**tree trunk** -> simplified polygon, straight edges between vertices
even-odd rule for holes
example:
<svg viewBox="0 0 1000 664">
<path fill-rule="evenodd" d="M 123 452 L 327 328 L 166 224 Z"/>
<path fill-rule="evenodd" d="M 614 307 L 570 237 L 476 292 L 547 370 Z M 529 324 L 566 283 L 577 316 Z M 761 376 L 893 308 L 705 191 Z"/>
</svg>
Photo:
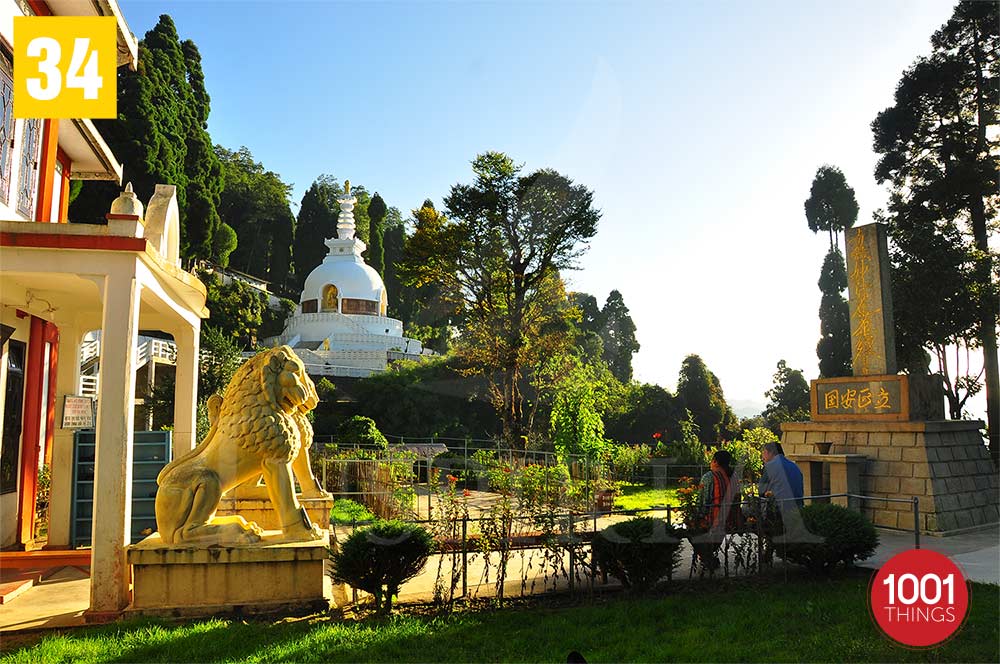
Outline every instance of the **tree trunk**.
<svg viewBox="0 0 1000 664">
<path fill-rule="evenodd" d="M 988 432 L 990 453 L 996 465 L 1000 465 L 1000 382 L 997 347 L 997 302 L 991 288 L 984 288 L 981 318 L 981 341 L 984 353 Z M 985 154 L 988 147 L 986 143 L 987 126 L 991 120 L 988 101 L 982 73 L 984 69 L 979 26 L 973 22 L 973 57 L 975 69 L 977 113 L 978 117 L 977 154 Z M 971 216 L 975 245 L 984 255 L 979 271 L 981 282 L 984 286 L 990 285 L 992 278 L 992 260 L 988 244 L 988 233 L 983 196 L 989 192 L 973 192 L 971 199 Z"/>
</svg>

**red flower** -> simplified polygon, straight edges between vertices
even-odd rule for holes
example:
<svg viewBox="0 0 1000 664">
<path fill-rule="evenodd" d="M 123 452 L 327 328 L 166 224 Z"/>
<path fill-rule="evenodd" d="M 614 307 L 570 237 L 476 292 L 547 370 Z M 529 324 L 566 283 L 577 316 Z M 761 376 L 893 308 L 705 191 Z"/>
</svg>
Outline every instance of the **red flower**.
<svg viewBox="0 0 1000 664">
<path fill-rule="evenodd" d="M 448 475 L 447 478 L 448 482 L 453 484 L 457 482 L 458 478 L 452 475 Z"/>
<path fill-rule="evenodd" d="M 661 432 L 657 432 L 652 435 L 653 438 L 658 440 L 662 437 L 662 433 Z"/>
<path fill-rule="evenodd" d="M 505 466 L 505 467 L 502 468 L 503 472 L 507 473 L 511 472 L 511 470 L 510 468 Z"/>
<path fill-rule="evenodd" d="M 467 489 L 463 489 L 463 497 L 467 497 L 471 496 L 471 494 L 470 490 Z"/>
</svg>

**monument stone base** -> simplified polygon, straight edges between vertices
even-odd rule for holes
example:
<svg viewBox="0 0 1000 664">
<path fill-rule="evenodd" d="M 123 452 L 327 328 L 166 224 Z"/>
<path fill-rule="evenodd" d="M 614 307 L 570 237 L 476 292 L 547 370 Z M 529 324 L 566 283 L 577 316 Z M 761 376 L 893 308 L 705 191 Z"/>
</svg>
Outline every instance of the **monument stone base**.
<svg viewBox="0 0 1000 664">
<path fill-rule="evenodd" d="M 832 442 L 831 455 L 863 455 L 868 458 L 858 468 L 861 495 L 907 499 L 919 497 L 919 523 L 922 530 L 930 534 L 947 535 L 969 529 L 995 524 L 1000 520 L 1000 479 L 979 431 L 985 427 L 981 421 L 874 422 L 869 421 L 833 421 L 829 422 L 790 422 L 782 425 L 782 445 L 787 456 L 813 456 L 817 451 L 816 442 Z M 861 505 L 862 511 L 876 526 L 906 529 L 913 529 L 913 509 L 910 503 L 880 503 L 869 499 Z"/>
<path fill-rule="evenodd" d="M 279 530 L 281 526 L 278 518 L 278 514 L 269 498 L 265 496 L 233 496 L 227 495 L 222 497 L 216 513 L 217 516 L 240 515 L 248 521 L 256 522 L 263 530 Z M 299 502 L 305 508 L 312 523 L 323 529 L 329 529 L 331 511 L 335 502 L 332 497 L 311 499 L 299 497 Z"/>
<path fill-rule="evenodd" d="M 265 532 L 265 540 L 255 545 L 201 547 L 190 545 L 163 545 L 158 532 L 127 548 L 127 560 L 133 571 L 133 595 L 127 614 L 178 617 L 193 617 L 229 613 L 250 614 L 273 613 L 308 613 L 329 610 L 332 591 L 329 579 L 324 572 L 324 562 L 327 558 L 327 541 L 269 543 L 268 539 L 276 539 L 280 532 Z"/>
</svg>

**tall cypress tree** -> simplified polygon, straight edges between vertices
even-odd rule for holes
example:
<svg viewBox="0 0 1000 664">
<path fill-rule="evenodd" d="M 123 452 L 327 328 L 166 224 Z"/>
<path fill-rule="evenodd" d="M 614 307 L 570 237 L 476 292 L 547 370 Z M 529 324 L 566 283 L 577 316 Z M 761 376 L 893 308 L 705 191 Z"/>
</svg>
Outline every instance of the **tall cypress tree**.
<svg viewBox="0 0 1000 664">
<path fill-rule="evenodd" d="M 221 165 L 214 151 L 207 129 L 208 118 L 210 110 L 210 99 L 205 87 L 200 54 L 195 44 L 187 39 L 181 45 L 184 61 L 186 80 L 190 89 L 190 104 L 185 115 L 186 145 L 184 168 L 188 181 L 186 218 L 183 222 L 187 229 L 189 252 L 192 259 L 209 257 L 222 264 L 226 264 L 230 253 L 235 249 L 237 241 L 235 231 L 230 227 L 219 233 L 222 223 L 217 210 L 223 183 L 221 176 Z"/>
<path fill-rule="evenodd" d="M 119 114 L 117 120 L 99 120 L 94 123 L 124 167 L 124 180 L 132 183 L 140 200 L 147 201 L 152 195 L 156 184 L 176 184 L 181 226 L 180 254 L 187 261 L 202 258 L 224 258 L 232 248 L 233 235 L 226 232 L 218 240 L 214 237 L 221 225 L 216 208 L 221 190 L 220 169 L 206 128 L 210 107 L 197 48 L 190 40 L 181 45 L 174 22 L 168 15 L 163 15 L 139 44 L 139 61 L 135 73 L 123 68 L 118 70 Z M 101 182 L 86 182 L 70 208 L 71 220 L 87 223 L 101 223 L 119 189 L 117 185 Z"/>
<path fill-rule="evenodd" d="M 639 349 L 639 344 L 635 337 L 636 327 L 622 296 L 618 290 L 611 290 L 600 316 L 602 325 L 600 331 L 603 342 L 604 358 L 614 376 L 619 380 L 626 383 L 632 379 L 632 357 Z"/>
<path fill-rule="evenodd" d="M 819 282 L 822 295 L 819 313 L 820 319 L 821 337 L 817 345 L 821 377 L 847 376 L 851 374 L 851 352 L 849 306 L 842 293 L 847 287 L 846 269 L 843 257 L 838 247 L 840 233 L 851 227 L 856 221 L 859 209 L 854 191 L 848 184 L 842 171 L 834 166 L 824 165 L 818 169 L 812 184 L 809 198 L 803 203 L 809 228 L 814 232 L 827 231 L 829 235 L 830 249 L 824 261 Z"/>
<path fill-rule="evenodd" d="M 367 262 L 372 267 L 383 277 L 385 272 L 384 239 L 384 224 L 387 208 L 381 196 L 376 191 L 367 208 L 370 224 L 370 240 L 367 252 L 368 258 Z"/>
<path fill-rule="evenodd" d="M 335 177 L 328 175 L 322 175 L 314 181 L 302 198 L 296 224 L 292 253 L 295 270 L 294 277 L 295 290 L 300 292 L 309 273 L 319 265 L 328 252 L 324 240 L 336 237 L 336 224 L 339 211 L 339 205 L 336 198 L 344 191 Z"/>
<path fill-rule="evenodd" d="M 850 335 L 849 304 L 842 294 L 847 287 L 847 275 L 843 257 L 837 247 L 832 247 L 824 260 L 818 285 L 822 294 L 819 316 L 821 337 L 817 345 L 817 352 L 821 377 L 850 376 L 852 369 L 852 353 Z"/>
</svg>

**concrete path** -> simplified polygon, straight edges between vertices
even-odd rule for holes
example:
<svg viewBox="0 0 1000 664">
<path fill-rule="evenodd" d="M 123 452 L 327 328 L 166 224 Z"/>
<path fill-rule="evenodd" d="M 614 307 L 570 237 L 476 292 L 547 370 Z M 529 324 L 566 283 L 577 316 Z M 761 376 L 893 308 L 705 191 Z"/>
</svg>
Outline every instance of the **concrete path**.
<svg viewBox="0 0 1000 664">
<path fill-rule="evenodd" d="M 921 535 L 920 540 L 921 548 L 937 551 L 951 558 L 963 571 L 968 579 L 983 583 L 1000 584 L 1000 527 L 995 526 L 988 529 L 947 537 Z M 872 569 L 878 569 L 895 554 L 914 548 L 913 534 L 908 532 L 879 530 L 880 544 L 873 557 L 860 565 Z"/>
<path fill-rule="evenodd" d="M 64 567 L 51 576 L 37 584 L 11 602 L 0 607 L 0 632 L 9 632 L 32 629 L 78 626 L 84 624 L 83 613 L 89 607 L 90 591 L 90 581 L 89 574 L 81 569 L 73 567 Z"/>
</svg>

